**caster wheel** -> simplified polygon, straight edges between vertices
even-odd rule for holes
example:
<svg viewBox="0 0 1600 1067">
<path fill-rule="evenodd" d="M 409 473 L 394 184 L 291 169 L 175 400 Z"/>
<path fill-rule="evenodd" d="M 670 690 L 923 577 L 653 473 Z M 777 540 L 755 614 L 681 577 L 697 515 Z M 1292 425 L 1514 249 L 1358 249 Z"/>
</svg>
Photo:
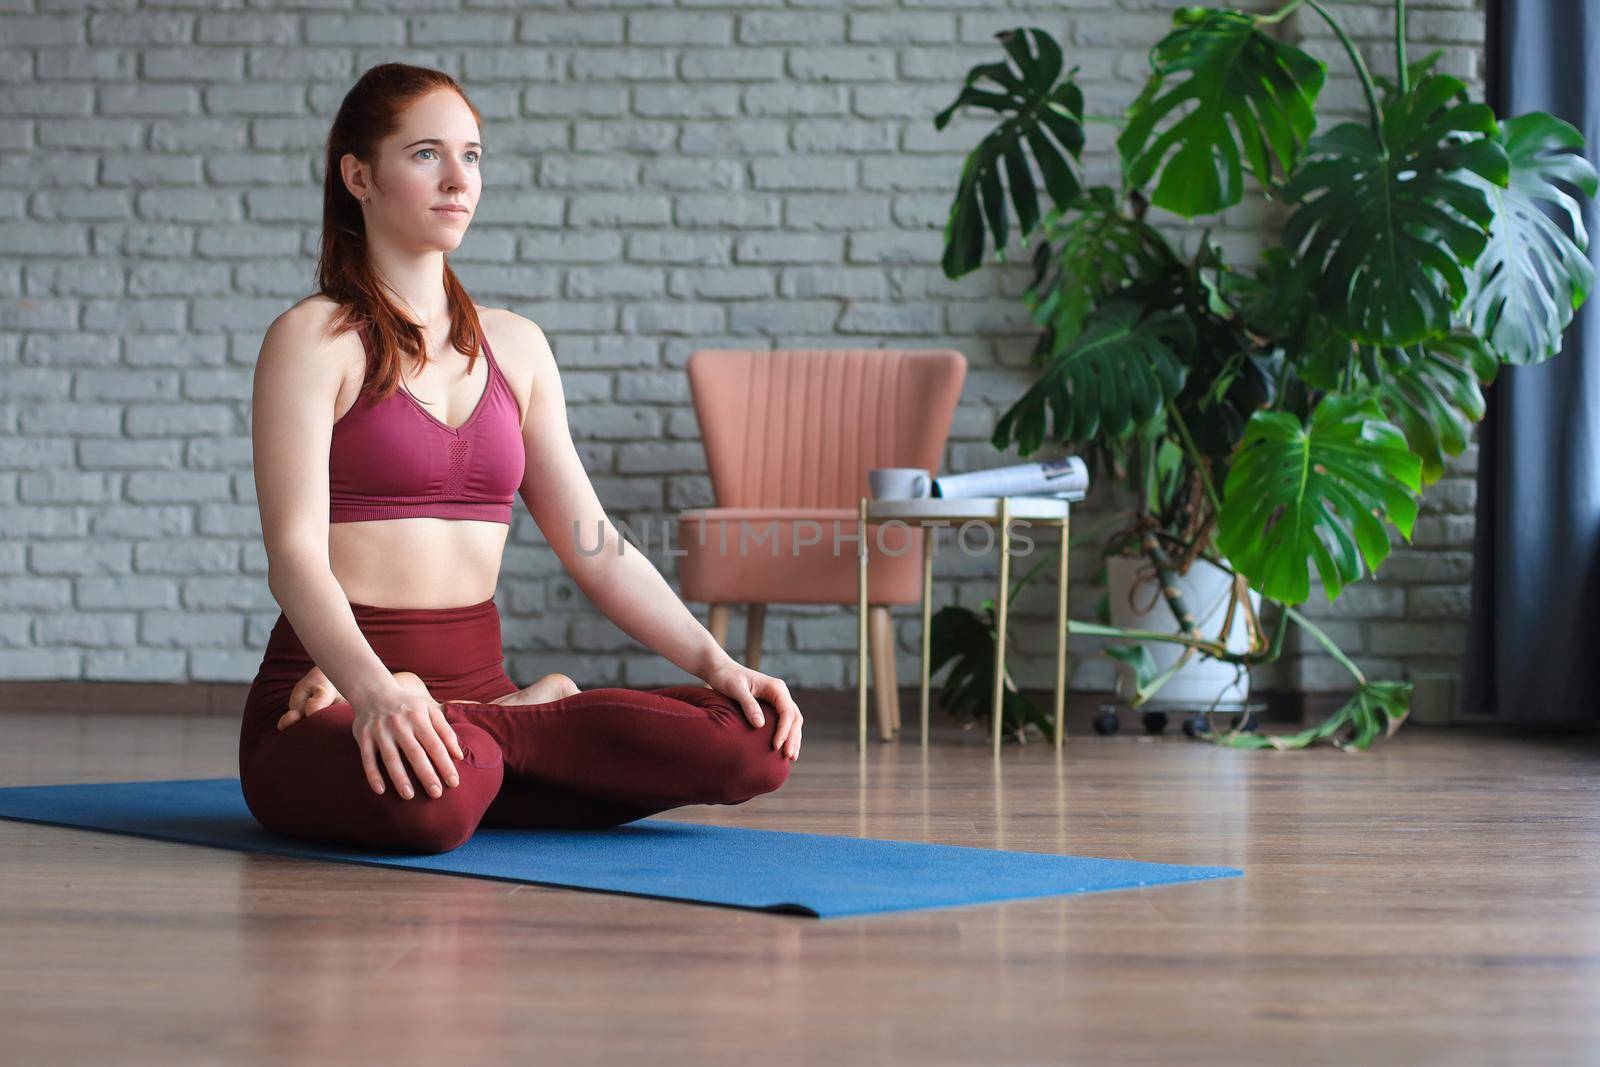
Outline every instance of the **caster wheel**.
<svg viewBox="0 0 1600 1067">
<path fill-rule="evenodd" d="M 1109 736 L 1117 733 L 1120 727 L 1120 718 L 1114 713 L 1106 712 L 1096 717 L 1092 724 L 1096 733 L 1102 736 Z"/>
<path fill-rule="evenodd" d="M 1142 720 L 1144 728 L 1147 734 L 1162 734 L 1168 725 L 1168 716 L 1165 712 L 1155 711 L 1143 712 Z"/>
<path fill-rule="evenodd" d="M 1208 732 L 1208 724 L 1205 716 L 1201 714 L 1194 714 L 1183 722 L 1183 730 L 1186 735 L 1192 738 L 1203 736 Z"/>
</svg>

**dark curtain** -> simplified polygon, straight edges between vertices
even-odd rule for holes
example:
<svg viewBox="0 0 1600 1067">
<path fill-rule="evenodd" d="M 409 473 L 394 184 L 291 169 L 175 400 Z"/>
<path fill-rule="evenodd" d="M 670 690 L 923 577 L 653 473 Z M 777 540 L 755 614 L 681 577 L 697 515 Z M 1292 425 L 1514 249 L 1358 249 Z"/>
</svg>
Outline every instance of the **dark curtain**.
<svg viewBox="0 0 1600 1067">
<path fill-rule="evenodd" d="M 1462 710 L 1468 715 L 1490 715 L 1507 722 L 1595 722 L 1600 719 L 1600 490 L 1600 293 L 1592 293 L 1575 318 L 1559 355 L 1534 367 L 1503 367 L 1487 394 L 1488 410 L 1479 432 L 1479 466 L 1471 614 L 1464 666 Z M 1584 136 L 1589 159 L 1600 153 L 1600 0 L 1489 0 L 1487 58 L 1488 100 L 1501 117 L 1544 110 L 1574 125 Z M 1593 203 L 1583 201 L 1592 261 L 1600 255 L 1600 232 Z"/>
</svg>

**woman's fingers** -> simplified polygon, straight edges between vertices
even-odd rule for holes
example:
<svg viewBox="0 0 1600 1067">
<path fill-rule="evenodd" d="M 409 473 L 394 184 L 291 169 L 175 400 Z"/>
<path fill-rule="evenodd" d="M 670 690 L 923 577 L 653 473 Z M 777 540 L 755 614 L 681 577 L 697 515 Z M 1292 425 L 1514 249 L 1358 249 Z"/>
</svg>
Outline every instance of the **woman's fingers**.
<svg viewBox="0 0 1600 1067">
<path fill-rule="evenodd" d="M 765 720 L 765 716 L 757 699 L 758 695 L 747 677 L 741 676 L 734 684 L 737 690 L 734 695 L 751 724 L 756 727 L 763 727 Z"/>
<path fill-rule="evenodd" d="M 454 785 L 457 773 L 448 748 L 435 726 L 432 718 L 433 708 L 420 711 L 412 723 L 412 736 L 414 743 L 420 747 L 425 764 L 419 776 L 432 796 L 442 795 L 442 781 Z"/>
<path fill-rule="evenodd" d="M 410 764 L 411 769 L 422 788 L 430 797 L 441 797 L 444 788 L 435 769 L 430 752 L 419 737 L 402 726 L 397 726 L 395 733 L 395 741 Z M 438 744 L 436 736 L 433 743 Z"/>
<path fill-rule="evenodd" d="M 798 714 L 797 709 L 792 708 L 792 704 L 787 704 L 778 697 L 783 683 L 775 678 L 763 686 L 763 697 L 772 704 L 778 715 L 779 723 L 775 733 L 773 748 L 780 748 L 791 730 Z"/>
<path fill-rule="evenodd" d="M 773 705 L 779 716 L 779 724 L 775 734 L 773 748 L 780 748 L 797 730 L 803 718 L 785 683 L 780 679 L 767 676 L 762 685 L 759 695 Z"/>
<path fill-rule="evenodd" d="M 401 796 L 406 799 L 412 798 L 414 791 L 405 767 L 404 759 L 398 749 L 395 741 L 380 726 L 377 744 L 382 761 Z"/>
<path fill-rule="evenodd" d="M 787 741 L 787 753 L 792 757 L 798 749 L 798 741 L 801 725 L 803 720 L 798 710 L 792 707 L 782 707 L 779 712 L 780 724 L 775 742 L 774 748 L 784 747 Z"/>
<path fill-rule="evenodd" d="M 399 727 L 386 734 L 381 728 L 375 727 L 359 739 L 363 768 L 370 787 L 380 796 L 385 790 L 384 778 L 379 768 L 380 761 L 403 799 L 411 799 L 415 794 L 407 768 L 408 758 L 418 780 L 431 796 L 440 797 L 443 791 L 439 776 L 434 769 L 435 760 L 445 771 L 445 779 L 451 787 L 459 785 L 459 774 L 455 769 L 443 740 L 435 733 L 412 734 Z"/>
<path fill-rule="evenodd" d="M 364 772 L 370 788 L 378 795 L 383 794 L 385 788 L 383 777 L 379 770 L 375 749 L 376 749 L 374 734 L 370 730 L 361 733 L 358 738 Z"/>
<path fill-rule="evenodd" d="M 797 757 L 799 745 L 799 729 L 803 717 L 786 684 L 781 679 L 737 665 L 728 670 L 715 672 L 706 683 L 737 701 L 749 722 L 757 728 L 764 726 L 766 716 L 761 707 L 762 700 L 769 704 L 778 717 L 773 740 L 773 750 L 784 749 L 790 759 Z"/>
<path fill-rule="evenodd" d="M 445 741 L 455 760 L 464 760 L 465 756 L 455 732 L 443 713 L 442 706 L 437 706 L 431 709 L 431 716 L 435 729 Z"/>
</svg>

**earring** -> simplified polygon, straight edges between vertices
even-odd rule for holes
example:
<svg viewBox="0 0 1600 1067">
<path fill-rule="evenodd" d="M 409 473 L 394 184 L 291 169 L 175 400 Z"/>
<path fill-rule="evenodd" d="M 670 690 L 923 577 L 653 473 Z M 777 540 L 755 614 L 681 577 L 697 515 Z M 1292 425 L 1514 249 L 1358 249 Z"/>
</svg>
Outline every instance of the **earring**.
<svg viewBox="0 0 1600 1067">
<path fill-rule="evenodd" d="M 370 204 L 370 196 L 363 196 L 361 200 L 361 204 Z"/>
</svg>

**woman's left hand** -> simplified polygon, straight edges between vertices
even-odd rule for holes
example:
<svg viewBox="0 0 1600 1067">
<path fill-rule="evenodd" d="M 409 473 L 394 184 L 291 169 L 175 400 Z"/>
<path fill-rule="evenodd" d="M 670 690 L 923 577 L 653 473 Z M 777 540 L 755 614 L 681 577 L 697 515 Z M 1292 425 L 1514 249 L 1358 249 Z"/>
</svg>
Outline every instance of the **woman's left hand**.
<svg viewBox="0 0 1600 1067">
<path fill-rule="evenodd" d="M 797 758 L 801 742 L 802 716 L 784 681 L 740 664 L 728 657 L 705 673 L 703 680 L 714 689 L 738 701 L 750 722 L 757 727 L 764 725 L 764 714 L 756 700 L 766 700 L 777 710 L 779 717 L 773 748 L 786 747 L 786 757 L 792 761 Z"/>
</svg>

